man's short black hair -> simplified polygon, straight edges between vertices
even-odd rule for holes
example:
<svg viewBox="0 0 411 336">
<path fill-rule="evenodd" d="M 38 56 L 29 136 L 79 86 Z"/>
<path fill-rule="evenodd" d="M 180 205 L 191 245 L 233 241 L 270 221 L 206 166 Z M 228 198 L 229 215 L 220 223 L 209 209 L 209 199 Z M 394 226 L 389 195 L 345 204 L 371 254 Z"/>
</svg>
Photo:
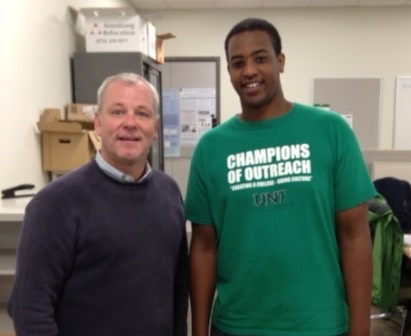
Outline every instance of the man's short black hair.
<svg viewBox="0 0 411 336">
<path fill-rule="evenodd" d="M 276 54 L 277 55 L 281 54 L 282 48 L 281 38 L 277 29 L 269 22 L 263 19 L 257 18 L 248 18 L 239 22 L 235 25 L 232 28 L 229 32 L 225 40 L 225 50 L 227 61 L 228 59 L 228 43 L 231 38 L 232 37 L 237 34 L 248 31 L 252 31 L 256 30 L 263 31 L 267 32 L 272 42 L 273 47 Z"/>
</svg>

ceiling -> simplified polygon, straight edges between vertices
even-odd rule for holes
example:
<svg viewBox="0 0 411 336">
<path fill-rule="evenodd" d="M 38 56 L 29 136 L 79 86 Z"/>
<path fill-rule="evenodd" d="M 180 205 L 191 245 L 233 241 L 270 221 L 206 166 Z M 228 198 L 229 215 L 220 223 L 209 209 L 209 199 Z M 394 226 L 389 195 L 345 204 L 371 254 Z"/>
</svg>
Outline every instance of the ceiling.
<svg viewBox="0 0 411 336">
<path fill-rule="evenodd" d="M 317 7 L 341 7 L 356 6 L 360 7 L 375 6 L 402 6 L 404 5 L 411 6 L 411 0 L 128 0 L 136 9 L 146 10 L 157 9 L 226 9 L 235 8 L 239 9 L 244 8 L 265 8 L 298 7 L 302 8 Z"/>
</svg>

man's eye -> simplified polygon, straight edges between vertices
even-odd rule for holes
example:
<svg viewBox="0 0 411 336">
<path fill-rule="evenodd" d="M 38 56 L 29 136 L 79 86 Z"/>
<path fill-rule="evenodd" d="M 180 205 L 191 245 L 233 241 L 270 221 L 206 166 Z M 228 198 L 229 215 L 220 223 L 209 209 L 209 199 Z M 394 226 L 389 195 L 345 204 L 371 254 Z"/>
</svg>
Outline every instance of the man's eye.
<svg viewBox="0 0 411 336">
<path fill-rule="evenodd" d="M 264 63 L 267 57 L 263 56 L 258 56 L 260 57 L 256 57 L 256 63 Z"/>
<path fill-rule="evenodd" d="M 123 114 L 123 110 L 119 109 L 114 109 L 116 110 L 112 110 L 110 113 L 111 115 L 115 115 L 116 116 L 121 115 Z"/>
<path fill-rule="evenodd" d="M 149 117 L 149 114 L 147 112 L 143 111 L 137 111 L 136 114 L 136 116 L 140 117 L 144 117 L 145 118 Z"/>
<path fill-rule="evenodd" d="M 237 62 L 232 62 L 231 66 L 234 68 L 240 68 L 242 66 L 242 62 L 240 61 L 235 61 Z"/>
</svg>

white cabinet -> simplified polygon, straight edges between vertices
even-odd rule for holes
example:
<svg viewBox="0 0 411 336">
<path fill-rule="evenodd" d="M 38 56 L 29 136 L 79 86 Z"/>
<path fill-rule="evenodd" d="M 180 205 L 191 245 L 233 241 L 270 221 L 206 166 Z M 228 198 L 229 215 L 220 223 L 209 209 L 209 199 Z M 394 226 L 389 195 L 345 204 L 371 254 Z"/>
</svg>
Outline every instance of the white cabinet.
<svg viewBox="0 0 411 336">
<path fill-rule="evenodd" d="M 24 210 L 27 204 L 31 198 L 27 197 L 20 197 L 22 198 L 5 199 L 1 199 L 0 208 L 0 335 L 3 333 L 13 332 L 12 320 L 7 316 L 6 306 L 9 296 L 15 272 L 16 256 L 16 250 L 20 233 Z"/>
</svg>

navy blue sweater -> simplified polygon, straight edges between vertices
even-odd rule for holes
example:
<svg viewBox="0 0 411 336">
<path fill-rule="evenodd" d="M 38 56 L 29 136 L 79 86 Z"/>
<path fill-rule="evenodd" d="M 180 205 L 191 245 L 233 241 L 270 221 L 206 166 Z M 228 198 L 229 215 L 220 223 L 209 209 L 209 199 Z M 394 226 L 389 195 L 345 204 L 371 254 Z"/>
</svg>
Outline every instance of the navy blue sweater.
<svg viewBox="0 0 411 336">
<path fill-rule="evenodd" d="M 104 174 L 94 160 L 77 170 L 64 176 L 49 184 L 36 195 L 26 209 L 17 256 L 17 272 L 8 308 L 18 336 L 93 336 L 133 336 L 178 336 L 187 334 L 186 322 L 188 299 L 187 270 L 187 244 L 181 195 L 177 185 L 170 177 L 160 171 L 153 171 L 149 178 L 138 184 L 125 184 L 118 182 Z"/>
</svg>

